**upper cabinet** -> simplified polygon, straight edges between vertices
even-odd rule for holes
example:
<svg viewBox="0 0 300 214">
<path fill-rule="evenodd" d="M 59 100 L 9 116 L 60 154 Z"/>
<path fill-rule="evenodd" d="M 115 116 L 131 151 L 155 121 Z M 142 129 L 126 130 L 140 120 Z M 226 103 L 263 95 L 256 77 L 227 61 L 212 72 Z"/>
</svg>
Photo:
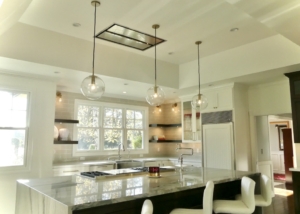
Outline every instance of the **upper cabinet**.
<svg viewBox="0 0 300 214">
<path fill-rule="evenodd" d="M 196 142 L 200 143 L 201 141 L 201 122 L 200 111 L 193 108 L 192 109 L 191 102 L 192 96 L 188 96 L 190 97 L 183 98 L 181 103 L 182 107 L 181 106 L 182 112 L 182 143 L 191 142 L 197 143 Z"/>
<path fill-rule="evenodd" d="M 208 101 L 208 105 L 206 109 L 202 110 L 202 112 L 206 112 L 221 111 L 229 110 L 233 109 L 233 95 L 232 86 L 230 85 L 228 86 L 227 86 L 206 90 L 201 91 L 202 94 L 206 96 Z"/>
</svg>

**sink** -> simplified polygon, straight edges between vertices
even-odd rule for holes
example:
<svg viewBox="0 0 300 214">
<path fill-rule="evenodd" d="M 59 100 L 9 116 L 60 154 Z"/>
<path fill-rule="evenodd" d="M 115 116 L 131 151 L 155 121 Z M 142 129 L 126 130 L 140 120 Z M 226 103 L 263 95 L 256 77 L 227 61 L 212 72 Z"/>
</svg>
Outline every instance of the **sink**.
<svg viewBox="0 0 300 214">
<path fill-rule="evenodd" d="M 116 160 L 116 168 L 118 169 L 129 168 L 138 167 L 142 167 L 142 162 L 136 160 L 126 159 L 124 160 Z"/>
</svg>

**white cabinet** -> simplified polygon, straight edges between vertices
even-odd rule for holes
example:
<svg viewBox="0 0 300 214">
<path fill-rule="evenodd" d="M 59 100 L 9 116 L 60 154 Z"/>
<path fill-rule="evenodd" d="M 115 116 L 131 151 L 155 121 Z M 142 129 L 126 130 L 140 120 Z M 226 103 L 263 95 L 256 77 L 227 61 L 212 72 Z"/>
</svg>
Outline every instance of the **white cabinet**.
<svg viewBox="0 0 300 214">
<path fill-rule="evenodd" d="M 109 164 L 105 165 L 90 165 L 89 167 L 89 171 L 105 171 L 109 170 L 114 169 L 114 164 Z"/>
<path fill-rule="evenodd" d="M 163 160 L 165 161 L 161 161 L 160 165 L 161 164 L 160 166 L 174 166 L 173 162 L 169 160 Z"/>
<path fill-rule="evenodd" d="M 204 163 L 204 167 L 210 168 L 227 169 L 231 170 L 234 169 L 234 159 L 233 130 L 232 123 L 227 123 L 225 124 L 212 124 L 203 126 L 203 143 Z"/>
<path fill-rule="evenodd" d="M 62 176 L 73 175 L 80 174 L 80 172 L 89 171 L 89 166 L 54 166 L 53 169 L 53 176 Z"/>
<path fill-rule="evenodd" d="M 172 161 L 168 160 L 151 160 L 147 161 L 144 161 L 144 167 L 155 166 L 174 166 L 174 163 Z"/>
<path fill-rule="evenodd" d="M 206 96 L 208 101 L 208 107 L 201 112 L 207 112 L 220 111 L 229 110 L 233 109 L 233 91 L 232 86 L 223 86 L 225 87 L 221 87 L 209 90 L 203 90 L 201 93 Z"/>
<path fill-rule="evenodd" d="M 54 166 L 53 169 L 53 176 L 63 176 L 80 174 L 80 172 L 95 171 L 104 171 L 114 169 L 114 164 L 108 164 L 106 165 L 83 165 L 65 166 Z"/>
<path fill-rule="evenodd" d="M 200 111 L 193 108 L 192 108 L 191 104 L 191 100 L 192 96 L 190 96 L 186 98 L 182 98 L 181 106 L 182 112 L 182 142 L 185 143 L 189 143 L 191 142 L 196 143 L 200 143 L 201 141 L 201 122 Z"/>
</svg>

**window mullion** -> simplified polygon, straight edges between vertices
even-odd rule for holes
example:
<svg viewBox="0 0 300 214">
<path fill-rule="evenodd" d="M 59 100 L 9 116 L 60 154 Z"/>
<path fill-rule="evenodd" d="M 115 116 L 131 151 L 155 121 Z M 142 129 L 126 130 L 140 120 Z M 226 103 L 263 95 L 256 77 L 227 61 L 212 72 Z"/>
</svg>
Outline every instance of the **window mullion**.
<svg viewBox="0 0 300 214">
<path fill-rule="evenodd" d="M 98 141 L 99 145 L 98 150 L 94 151 L 90 150 L 74 152 L 75 156 L 79 156 L 80 154 L 85 155 L 99 154 L 111 154 L 116 152 L 116 143 L 122 141 L 126 149 L 131 148 L 137 152 L 141 149 L 145 148 L 146 141 L 145 136 L 147 130 L 145 118 L 146 113 L 145 112 L 146 107 L 133 107 L 125 105 L 109 103 L 94 102 L 92 105 L 92 101 L 82 101 L 82 103 L 88 103 L 92 107 L 97 107 L 98 113 L 98 127 L 95 127 L 95 131 L 98 131 L 99 136 Z M 131 114 L 129 123 L 131 128 L 126 128 L 127 120 L 127 111 L 130 111 L 130 115 Z M 119 118 L 122 126 L 123 127 L 115 128 L 115 124 L 118 122 L 117 117 L 118 113 L 121 118 Z M 110 113 L 112 113 L 112 117 L 117 120 L 111 121 L 112 120 L 107 121 L 105 117 L 107 113 L 107 118 L 111 118 Z M 112 124 L 110 123 L 113 122 L 113 127 L 106 127 L 106 125 Z M 141 123 L 139 118 L 140 116 L 144 127 L 140 127 Z M 131 144 L 128 143 L 126 138 L 130 138 Z M 88 127 L 77 127 L 79 128 L 88 129 Z M 88 137 L 90 132 L 87 133 Z M 81 115 L 85 117 L 83 113 Z M 142 141 L 139 139 L 142 138 Z M 85 104 L 82 105 L 85 106 Z"/>
<path fill-rule="evenodd" d="M 123 138 L 123 142 L 124 146 L 126 149 L 126 151 L 128 147 L 127 142 L 127 138 L 126 123 L 126 110 L 128 109 L 124 108 L 122 110 L 122 126 Z"/>
<path fill-rule="evenodd" d="M 104 139 L 104 131 L 103 127 L 104 115 L 104 108 L 105 107 L 101 106 L 99 108 L 99 117 L 101 118 L 98 118 L 99 124 L 98 123 L 99 129 L 98 128 L 99 138 L 99 149 L 101 152 L 104 151 L 104 143 L 103 145 Z"/>
</svg>

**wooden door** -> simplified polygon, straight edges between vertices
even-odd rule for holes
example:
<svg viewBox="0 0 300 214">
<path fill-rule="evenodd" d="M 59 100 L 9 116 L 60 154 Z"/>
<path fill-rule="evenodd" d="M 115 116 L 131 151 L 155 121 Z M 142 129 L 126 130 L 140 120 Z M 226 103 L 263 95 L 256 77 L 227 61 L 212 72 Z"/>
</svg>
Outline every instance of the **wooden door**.
<svg viewBox="0 0 300 214">
<path fill-rule="evenodd" d="M 288 185 L 292 185 L 292 174 L 289 169 L 289 168 L 293 168 L 293 146 L 292 137 L 292 130 L 289 128 L 285 128 L 287 129 L 282 129 L 283 134 L 284 152 L 284 162 L 285 168 L 286 184 L 288 189 Z"/>
</svg>

